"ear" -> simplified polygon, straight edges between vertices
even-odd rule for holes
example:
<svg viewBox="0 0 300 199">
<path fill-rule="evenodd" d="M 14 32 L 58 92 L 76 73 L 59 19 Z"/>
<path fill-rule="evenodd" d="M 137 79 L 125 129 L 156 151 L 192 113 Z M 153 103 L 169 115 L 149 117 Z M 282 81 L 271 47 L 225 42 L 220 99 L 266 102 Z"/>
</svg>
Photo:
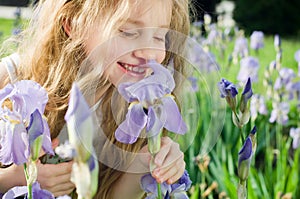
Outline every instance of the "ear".
<svg viewBox="0 0 300 199">
<path fill-rule="evenodd" d="M 70 37 L 71 35 L 71 29 L 70 20 L 66 19 L 64 19 L 63 22 L 63 28 L 66 34 Z"/>
</svg>

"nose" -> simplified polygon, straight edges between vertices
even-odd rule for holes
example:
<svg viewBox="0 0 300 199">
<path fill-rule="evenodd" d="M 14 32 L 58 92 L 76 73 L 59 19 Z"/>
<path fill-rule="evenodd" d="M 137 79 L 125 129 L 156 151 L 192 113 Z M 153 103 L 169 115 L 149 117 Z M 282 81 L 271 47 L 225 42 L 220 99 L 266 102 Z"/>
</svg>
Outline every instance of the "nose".
<svg viewBox="0 0 300 199">
<path fill-rule="evenodd" d="M 141 58 L 147 61 L 148 60 L 154 60 L 159 63 L 160 63 L 164 60 L 165 56 L 165 50 L 163 49 L 146 48 L 145 48 L 141 48 L 143 49 L 137 49 L 133 51 L 133 55 L 138 58 Z"/>
<path fill-rule="evenodd" d="M 154 49 L 146 48 L 142 48 L 144 49 L 138 49 L 133 51 L 133 53 L 136 57 L 141 58 L 148 60 L 153 59 L 151 60 L 156 59 L 155 49 L 154 51 Z"/>
</svg>

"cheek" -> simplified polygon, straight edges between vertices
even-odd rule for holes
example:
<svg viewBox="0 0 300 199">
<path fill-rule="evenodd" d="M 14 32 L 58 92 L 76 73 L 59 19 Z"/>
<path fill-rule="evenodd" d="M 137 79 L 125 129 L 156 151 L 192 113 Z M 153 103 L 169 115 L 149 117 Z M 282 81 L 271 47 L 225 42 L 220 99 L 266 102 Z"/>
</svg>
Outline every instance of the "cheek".
<svg viewBox="0 0 300 199">
<path fill-rule="evenodd" d="M 166 51 L 159 51 L 157 55 L 157 60 L 155 60 L 159 63 L 162 63 L 165 58 L 166 54 Z"/>
</svg>

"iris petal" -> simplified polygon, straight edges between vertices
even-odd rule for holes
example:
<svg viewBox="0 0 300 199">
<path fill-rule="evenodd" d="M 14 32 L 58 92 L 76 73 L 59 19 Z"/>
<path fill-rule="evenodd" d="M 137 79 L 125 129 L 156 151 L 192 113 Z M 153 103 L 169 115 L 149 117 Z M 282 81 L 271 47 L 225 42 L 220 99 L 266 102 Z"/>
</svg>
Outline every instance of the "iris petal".
<svg viewBox="0 0 300 199">
<path fill-rule="evenodd" d="M 80 121 L 84 121 L 90 114 L 89 107 L 81 93 L 79 87 L 75 84 L 73 84 L 71 91 L 69 105 L 68 109 L 65 116 L 65 119 L 68 123 L 69 118 L 74 115 L 77 121 L 80 123 Z"/>
<path fill-rule="evenodd" d="M 155 136 L 160 133 L 163 127 L 166 120 L 165 115 L 163 115 L 162 108 L 161 106 L 155 105 L 157 106 L 153 106 L 149 107 L 148 114 L 148 119 L 146 127 L 147 137 L 150 137 Z"/>
<path fill-rule="evenodd" d="M 30 153 L 29 148 L 29 142 L 28 135 L 26 131 L 26 129 L 23 124 L 16 124 L 14 127 L 12 141 L 12 153 L 13 159 L 15 164 L 19 165 L 27 162 Z"/>
<path fill-rule="evenodd" d="M 37 182 L 35 182 L 32 187 L 33 197 L 35 199 L 54 199 L 54 197 L 52 193 L 46 190 L 41 189 L 40 184 Z"/>
<path fill-rule="evenodd" d="M 147 77 L 138 82 L 134 83 L 124 83 L 119 85 L 118 90 L 121 95 L 129 102 L 133 100 L 152 102 L 156 99 L 160 98 L 166 94 L 170 93 L 174 88 L 175 87 L 175 83 L 170 71 L 161 65 L 152 61 L 141 67 L 148 67 L 152 68 L 153 72 L 153 75 Z"/>
<path fill-rule="evenodd" d="M 8 165 L 12 163 L 13 159 L 12 158 L 11 152 L 12 148 L 12 138 L 13 134 L 12 130 L 9 125 L 1 120 L 0 119 L 1 126 L 0 124 L 1 129 L 1 133 L 0 142 L 1 143 L 0 150 L 0 157 L 1 161 L 4 165 Z"/>
<path fill-rule="evenodd" d="M 166 122 L 164 125 L 164 127 L 168 130 L 178 134 L 183 134 L 187 131 L 187 127 L 181 115 L 176 103 L 173 99 L 172 97 L 166 97 L 162 98 L 163 105 L 166 115 Z"/>
<path fill-rule="evenodd" d="M 144 111 L 143 108 L 142 104 L 138 103 L 138 104 L 131 105 L 126 115 L 126 119 L 120 124 L 115 133 L 116 139 L 121 142 L 124 143 L 128 143 L 130 144 L 135 142 L 139 136 L 139 135 L 141 131 L 145 126 L 147 121 L 147 116 Z"/>
<path fill-rule="evenodd" d="M 10 84 L 6 85 L 3 89 L 0 90 L 0 100 L 1 106 L 2 104 L 5 100 L 11 96 L 12 96 L 15 91 L 13 90 L 13 86 Z"/>
<path fill-rule="evenodd" d="M 54 155 L 54 151 L 53 151 L 51 139 L 49 127 L 47 122 L 43 117 L 43 127 L 44 125 L 43 140 L 42 147 L 44 151 L 44 152 L 49 154 Z"/>
<path fill-rule="evenodd" d="M 94 133 L 94 127 L 90 109 L 84 97 L 80 91 L 78 86 L 74 83 L 72 87 L 70 96 L 69 105 L 68 109 L 65 116 L 65 119 L 67 123 L 68 132 L 70 144 L 74 146 L 77 154 L 80 156 L 81 160 L 86 161 L 88 160 L 93 150 L 92 142 Z"/>
<path fill-rule="evenodd" d="M 27 194 L 28 191 L 26 186 L 17 186 L 19 187 L 14 187 L 4 194 L 3 198 L 1 199 L 11 199 L 19 197 L 25 194 Z"/>
<path fill-rule="evenodd" d="M 26 103 L 26 111 L 27 113 L 31 113 L 36 109 L 38 109 L 42 114 L 44 111 L 45 107 L 48 100 L 48 96 L 46 90 L 38 84 L 36 82 L 29 80 L 23 80 L 15 83 L 15 87 L 17 88 L 17 92 L 19 96 L 23 96 L 24 100 Z M 31 100 L 34 99 L 36 100 Z"/>
<path fill-rule="evenodd" d="M 250 138 L 248 137 L 245 142 L 242 148 L 239 153 L 239 162 L 246 160 L 250 158 L 252 154 L 252 142 Z"/>
<path fill-rule="evenodd" d="M 44 129 L 43 124 L 42 117 L 38 110 L 36 109 L 31 115 L 30 119 L 30 123 L 27 129 L 29 137 L 29 141 L 30 145 L 31 146 L 35 139 L 41 135 L 43 134 Z"/>
</svg>

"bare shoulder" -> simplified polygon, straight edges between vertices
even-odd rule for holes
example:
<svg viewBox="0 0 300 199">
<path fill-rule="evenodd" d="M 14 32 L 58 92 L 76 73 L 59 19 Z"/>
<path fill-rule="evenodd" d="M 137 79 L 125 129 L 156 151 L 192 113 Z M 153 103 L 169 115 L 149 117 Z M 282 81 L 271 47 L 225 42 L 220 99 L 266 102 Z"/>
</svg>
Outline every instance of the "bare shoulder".
<svg viewBox="0 0 300 199">
<path fill-rule="evenodd" d="M 2 88 L 6 85 L 4 83 L 8 75 L 8 74 L 5 64 L 2 62 L 0 62 L 0 88 Z"/>
</svg>

